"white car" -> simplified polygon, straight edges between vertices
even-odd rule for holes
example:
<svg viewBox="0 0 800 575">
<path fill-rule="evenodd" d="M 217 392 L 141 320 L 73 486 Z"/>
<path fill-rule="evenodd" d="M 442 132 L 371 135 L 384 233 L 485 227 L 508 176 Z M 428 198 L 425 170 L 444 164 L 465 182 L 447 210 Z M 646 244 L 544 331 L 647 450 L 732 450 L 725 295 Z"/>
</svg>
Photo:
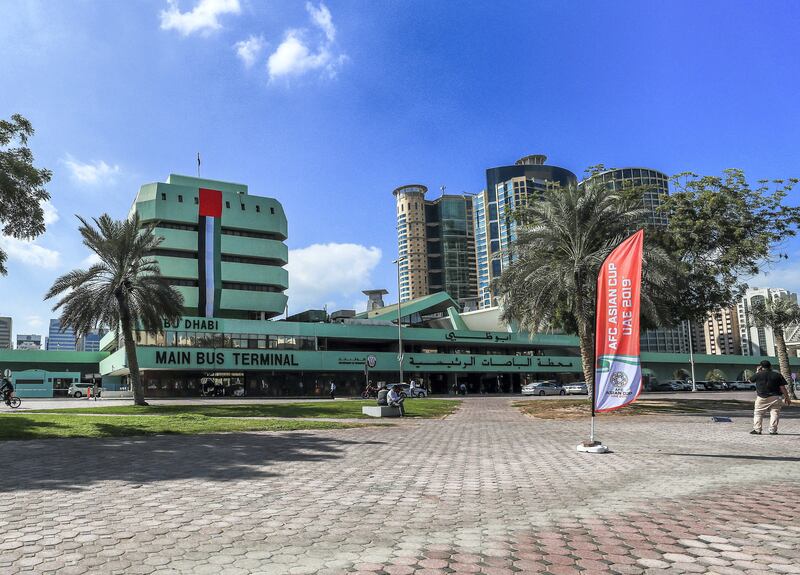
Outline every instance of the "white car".
<svg viewBox="0 0 800 575">
<path fill-rule="evenodd" d="M 408 384 L 402 383 L 404 384 L 390 384 L 386 387 L 389 389 L 396 387 L 401 395 L 405 395 L 406 397 L 419 398 L 426 398 L 428 394 L 426 388 L 416 387 L 412 390 Z"/>
<path fill-rule="evenodd" d="M 532 382 L 522 387 L 522 395 L 536 395 L 540 396 L 551 395 L 565 395 L 566 392 L 560 383 L 553 381 L 544 381 L 542 382 Z"/>
<path fill-rule="evenodd" d="M 669 380 L 665 383 L 672 385 L 675 390 L 690 391 L 692 390 L 692 384 L 687 381 L 681 380 Z"/>
<path fill-rule="evenodd" d="M 588 387 L 586 382 L 574 382 L 563 385 L 563 389 L 566 394 L 571 394 L 588 395 Z"/>
<path fill-rule="evenodd" d="M 749 381 L 729 381 L 728 384 L 728 389 L 733 390 L 755 390 L 755 384 Z"/>
<path fill-rule="evenodd" d="M 66 392 L 69 397 L 79 398 L 90 395 L 91 392 L 93 392 L 93 384 L 89 383 L 72 383 Z M 97 392 L 99 398 L 102 394 L 102 388 L 98 383 Z"/>
</svg>

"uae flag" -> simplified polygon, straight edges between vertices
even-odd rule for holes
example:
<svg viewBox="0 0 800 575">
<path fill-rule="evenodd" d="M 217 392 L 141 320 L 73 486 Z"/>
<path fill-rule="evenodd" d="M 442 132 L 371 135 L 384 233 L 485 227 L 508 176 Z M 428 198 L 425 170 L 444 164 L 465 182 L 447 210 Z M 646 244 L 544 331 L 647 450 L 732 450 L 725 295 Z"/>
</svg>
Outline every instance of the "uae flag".
<svg viewBox="0 0 800 575">
<path fill-rule="evenodd" d="M 596 361 L 593 403 L 594 411 L 600 412 L 613 410 L 633 402 L 642 390 L 642 379 L 640 357 L 640 301 L 642 268 L 643 230 L 639 230 L 614 249 L 604 262 L 597 280 Z"/>
<path fill-rule="evenodd" d="M 222 191 L 199 188 L 198 242 L 198 267 L 199 289 L 198 311 L 200 316 L 209 317 L 214 317 L 219 305 L 221 289 L 220 239 L 221 235 Z"/>
</svg>

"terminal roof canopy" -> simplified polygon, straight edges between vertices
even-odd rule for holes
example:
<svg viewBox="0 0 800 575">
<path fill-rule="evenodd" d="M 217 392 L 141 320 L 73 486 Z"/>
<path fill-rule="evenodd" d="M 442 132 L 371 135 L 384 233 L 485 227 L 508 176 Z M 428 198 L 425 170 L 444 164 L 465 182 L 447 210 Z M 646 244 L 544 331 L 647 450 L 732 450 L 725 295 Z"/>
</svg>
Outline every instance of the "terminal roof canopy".
<svg viewBox="0 0 800 575">
<path fill-rule="evenodd" d="M 401 303 L 401 308 L 400 312 L 403 318 L 417 314 L 420 316 L 424 316 L 442 313 L 443 314 L 447 313 L 448 308 L 452 307 L 458 310 L 460 307 L 458 303 L 450 297 L 449 293 L 443 292 L 439 292 L 434 294 L 423 296 Z M 398 313 L 397 304 L 393 304 L 381 308 L 359 314 L 355 317 L 359 319 L 377 319 L 382 320 L 395 321 Z"/>
</svg>

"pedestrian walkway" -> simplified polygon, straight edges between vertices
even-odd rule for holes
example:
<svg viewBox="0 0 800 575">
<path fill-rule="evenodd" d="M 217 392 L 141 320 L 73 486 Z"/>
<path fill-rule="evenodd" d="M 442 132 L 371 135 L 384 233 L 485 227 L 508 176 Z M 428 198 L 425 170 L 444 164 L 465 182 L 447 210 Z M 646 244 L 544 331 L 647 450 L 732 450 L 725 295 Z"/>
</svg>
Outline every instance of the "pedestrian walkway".
<svg viewBox="0 0 800 575">
<path fill-rule="evenodd" d="M 74 439 L 5 443 L 2 467 L 6 494 L 0 503 L 0 572 L 71 573 L 374 573 L 391 574 L 481 573 L 491 575 L 518 573 L 702 573 L 735 574 L 800 573 L 800 490 L 795 479 L 800 476 L 800 420 L 783 421 L 780 436 L 750 436 L 748 416 L 729 424 L 712 423 L 708 416 L 600 418 L 597 432 L 615 452 L 607 455 L 578 454 L 574 446 L 587 432 L 588 422 L 535 420 L 519 414 L 509 398 L 467 398 L 459 412 L 443 420 L 408 420 L 397 426 L 308 432 L 139 437 L 128 439 Z"/>
</svg>

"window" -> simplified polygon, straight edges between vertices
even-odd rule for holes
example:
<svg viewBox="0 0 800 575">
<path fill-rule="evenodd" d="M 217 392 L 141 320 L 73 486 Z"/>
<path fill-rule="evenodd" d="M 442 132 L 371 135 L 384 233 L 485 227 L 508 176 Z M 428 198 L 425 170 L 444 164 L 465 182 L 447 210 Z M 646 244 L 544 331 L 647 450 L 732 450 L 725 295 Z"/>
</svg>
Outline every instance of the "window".
<svg viewBox="0 0 800 575">
<path fill-rule="evenodd" d="M 260 205 L 256 205 L 255 208 L 256 206 L 256 212 L 259 213 L 260 213 Z"/>
<path fill-rule="evenodd" d="M 199 201 L 198 197 L 194 197 L 194 204 L 197 205 L 199 204 Z"/>
<path fill-rule="evenodd" d="M 181 203 L 183 202 L 183 197 L 182 195 L 178 195 L 178 202 Z"/>
<path fill-rule="evenodd" d="M 226 208 L 230 209 L 230 203 L 231 202 L 227 201 L 225 203 Z"/>
<path fill-rule="evenodd" d="M 161 197 L 162 201 L 166 201 L 167 197 L 166 199 L 166 193 L 161 193 Z"/>
<path fill-rule="evenodd" d="M 241 210 L 244 211 L 245 209 L 245 204 L 242 203 L 241 206 Z"/>
<path fill-rule="evenodd" d="M 270 213 L 274 215 L 275 214 L 275 210 L 274 207 L 270 207 Z"/>
</svg>

